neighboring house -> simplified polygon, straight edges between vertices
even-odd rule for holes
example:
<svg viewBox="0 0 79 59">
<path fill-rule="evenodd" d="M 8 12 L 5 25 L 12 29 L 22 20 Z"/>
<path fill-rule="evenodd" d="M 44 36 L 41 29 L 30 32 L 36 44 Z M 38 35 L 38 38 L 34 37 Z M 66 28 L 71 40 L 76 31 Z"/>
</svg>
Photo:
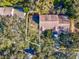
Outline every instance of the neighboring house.
<svg viewBox="0 0 79 59">
<path fill-rule="evenodd" d="M 0 7 L 0 15 L 7 16 L 7 15 L 10 16 L 14 16 L 15 15 L 21 18 L 25 18 L 23 17 L 27 14 L 25 13 L 15 9 L 12 7 Z"/>
<path fill-rule="evenodd" d="M 45 31 L 43 30 L 51 29 L 55 31 L 60 31 L 61 30 L 68 31 L 69 32 L 71 27 L 71 23 L 67 16 L 59 15 L 61 16 L 55 15 L 40 15 L 40 31 Z M 72 28 L 73 31 L 76 29 Z"/>
</svg>

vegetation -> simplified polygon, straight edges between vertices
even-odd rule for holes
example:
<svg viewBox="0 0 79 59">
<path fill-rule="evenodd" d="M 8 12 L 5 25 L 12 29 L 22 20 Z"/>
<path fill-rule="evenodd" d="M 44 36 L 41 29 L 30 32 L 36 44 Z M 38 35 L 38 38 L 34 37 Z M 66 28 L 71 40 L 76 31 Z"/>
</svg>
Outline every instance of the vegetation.
<svg viewBox="0 0 79 59">
<path fill-rule="evenodd" d="M 78 38 L 79 34 L 79 33 L 68 33 L 64 32 L 60 34 L 58 39 L 51 37 L 49 37 L 53 35 L 51 35 L 52 31 L 50 30 L 45 30 L 41 35 L 41 52 L 42 50 L 41 54 L 44 50 L 45 52 L 43 55 L 46 55 L 46 53 L 48 53 L 48 51 L 50 51 L 52 52 L 48 54 L 47 55 L 50 56 L 51 56 L 55 59 L 56 58 L 57 59 L 61 59 L 59 58 L 64 59 L 72 59 L 76 57 L 75 51 L 76 52 L 78 51 L 74 49 L 78 49 L 79 47 L 78 43 L 79 45 L 78 41 L 79 37 Z M 60 44 L 60 49 L 62 49 L 57 52 L 53 49 L 55 49 L 55 44 L 58 44 L 56 43 Z M 44 43 L 44 47 L 43 45 Z M 49 35 L 49 33 L 50 33 L 50 34 Z M 65 48 L 67 49 L 64 49 Z M 53 55 L 52 56 L 52 54 L 53 54 Z M 51 57 L 49 57 L 49 58 L 50 58 Z"/>
<path fill-rule="evenodd" d="M 68 15 L 70 17 L 76 17 L 79 18 L 77 16 L 79 15 L 78 10 L 79 12 L 78 4 L 79 6 L 78 0 L 48 0 L 50 1 L 43 0 L 37 1 L 33 0 L 35 1 L 29 0 L 25 1 L 27 0 L 1 0 L 0 5 L 1 6 L 8 6 L 19 7 L 23 7 L 24 9 L 24 10 L 28 10 L 29 9 L 35 11 L 37 11 L 41 14 L 61 14 Z M 28 11 L 24 11 L 26 12 Z"/>
<path fill-rule="evenodd" d="M 33 43 L 29 43 L 29 45 L 28 46 L 28 42 L 26 38 L 25 40 L 26 35 L 25 34 L 26 21 L 25 19 L 21 19 L 16 16 L 11 17 L 7 16 L 9 17 L 5 16 L 0 16 L 0 59 L 11 59 L 12 57 L 14 58 L 23 59 L 28 56 L 24 54 L 23 51 L 19 51 L 22 50 L 29 46 L 30 45 L 31 47 L 35 49 L 37 53 L 36 54 L 35 59 L 47 59 L 45 58 L 50 59 L 70 59 L 74 58 L 69 56 L 71 56 L 75 53 L 73 52 L 74 48 L 79 48 L 79 33 L 61 33 L 58 38 L 58 41 L 55 42 L 56 39 L 52 37 L 52 32 L 51 30 L 47 30 L 42 33 L 40 37 L 41 38 L 40 42 L 39 42 L 38 31 L 39 33 L 38 29 L 33 30 L 30 26 L 30 28 L 28 34 L 29 32 L 28 36 L 28 40 L 31 42 Z M 1 0 L 0 2 L 0 6 L 4 6 L 5 7 L 9 6 L 16 7 L 22 7 L 25 13 L 26 11 L 26 14 L 29 10 L 30 12 L 30 10 L 39 12 L 41 14 L 52 14 L 63 15 L 67 15 L 70 19 L 74 19 L 78 20 L 79 19 L 78 15 L 79 17 L 79 1 L 77 0 L 47 0 L 49 1 L 43 0 L 38 1 L 32 0 Z M 67 49 L 63 51 L 63 50 L 60 52 L 56 52 L 55 49 L 55 43 L 57 42 L 59 43 L 61 47 L 59 48 L 63 48 L 63 47 Z M 39 50 L 38 44 L 39 46 L 39 44 L 40 43 L 41 46 Z M 77 22 L 76 27 L 79 28 L 78 24 L 79 25 Z M 39 51 L 40 50 L 42 51 Z"/>
<path fill-rule="evenodd" d="M 26 30 L 25 25 L 25 19 L 20 19 L 19 17 L 15 16 L 0 16 L 0 22 L 1 20 L 0 25 L 0 30 L 1 28 L 0 37 L 0 56 L 5 56 L 4 59 L 8 59 L 6 58 L 10 59 L 11 56 L 15 56 L 16 55 L 17 59 L 19 56 L 17 56 L 18 55 L 20 54 L 21 55 L 20 53 L 23 53 L 22 52 L 18 53 L 18 51 L 25 49 L 27 46 L 28 45 L 24 42 L 26 42 L 25 39 L 25 28 Z M 24 55 L 25 54 L 23 54 L 23 55 Z"/>
<path fill-rule="evenodd" d="M 79 29 L 79 23 L 78 21 L 75 25 L 75 27 Z"/>
</svg>

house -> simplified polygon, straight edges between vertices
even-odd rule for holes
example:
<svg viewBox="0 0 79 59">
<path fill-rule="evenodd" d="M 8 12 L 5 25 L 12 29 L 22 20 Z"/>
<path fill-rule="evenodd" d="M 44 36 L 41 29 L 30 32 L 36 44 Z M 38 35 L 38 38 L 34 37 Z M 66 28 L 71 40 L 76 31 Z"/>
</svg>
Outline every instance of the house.
<svg viewBox="0 0 79 59">
<path fill-rule="evenodd" d="M 69 33 L 69 31 L 73 32 L 75 30 L 74 27 L 72 28 L 72 26 L 71 26 L 72 24 L 68 17 L 67 16 L 59 15 L 40 15 L 40 31 L 45 31 L 43 30 L 51 29 L 55 31 L 59 31 L 63 30 L 64 31 L 68 31 Z M 74 24 L 73 23 L 73 25 L 74 25 Z M 73 28 L 71 29 L 73 30 L 70 29 Z"/>
<path fill-rule="evenodd" d="M 23 17 L 27 14 L 25 13 L 15 9 L 12 7 L 0 7 L 0 15 L 7 16 L 7 15 L 10 16 L 14 16 L 15 15 L 21 18 L 25 18 Z"/>
</svg>

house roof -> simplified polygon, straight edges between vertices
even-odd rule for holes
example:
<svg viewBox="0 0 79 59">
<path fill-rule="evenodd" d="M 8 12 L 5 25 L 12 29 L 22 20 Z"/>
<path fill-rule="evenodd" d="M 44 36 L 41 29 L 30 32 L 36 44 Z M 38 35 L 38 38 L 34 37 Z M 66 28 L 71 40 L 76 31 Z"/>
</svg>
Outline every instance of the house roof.
<svg viewBox="0 0 79 59">
<path fill-rule="evenodd" d="M 58 15 L 40 15 L 40 21 L 54 21 L 58 20 Z"/>
<path fill-rule="evenodd" d="M 66 16 L 59 16 L 59 23 L 64 23 L 62 24 L 66 23 L 69 23 L 70 21 L 68 17 Z"/>
<path fill-rule="evenodd" d="M 12 7 L 7 7 L 9 8 L 5 7 L 0 7 L 0 15 L 6 15 L 11 13 L 12 9 Z"/>
<path fill-rule="evenodd" d="M 8 15 L 12 15 L 12 16 L 16 14 L 18 17 L 23 18 L 24 18 L 24 17 L 26 13 L 20 11 L 15 9 L 12 7 L 0 7 L 0 15 L 4 15 L 4 16 Z"/>
<path fill-rule="evenodd" d="M 67 16 L 59 15 L 61 16 L 55 15 L 40 15 L 40 21 L 59 21 L 59 23 L 69 23 L 70 22 Z"/>
<path fill-rule="evenodd" d="M 61 16 L 55 15 L 40 15 L 40 28 L 42 28 L 42 32 L 43 31 L 47 29 L 56 29 L 54 30 L 58 31 L 58 28 L 62 26 L 65 27 L 69 28 L 70 26 L 70 20 L 65 16 L 63 16 L 59 15 Z"/>
</svg>

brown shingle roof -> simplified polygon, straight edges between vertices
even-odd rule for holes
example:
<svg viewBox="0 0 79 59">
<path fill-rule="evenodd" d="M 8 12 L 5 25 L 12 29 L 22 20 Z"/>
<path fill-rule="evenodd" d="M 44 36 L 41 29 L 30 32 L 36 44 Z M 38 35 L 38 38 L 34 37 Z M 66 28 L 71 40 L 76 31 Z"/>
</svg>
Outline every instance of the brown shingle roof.
<svg viewBox="0 0 79 59">
<path fill-rule="evenodd" d="M 57 21 L 58 19 L 58 15 L 40 15 L 40 21 Z"/>
<path fill-rule="evenodd" d="M 62 24 L 69 23 L 70 23 L 70 21 L 68 17 L 66 16 L 59 16 L 59 23 L 64 23 Z"/>
<path fill-rule="evenodd" d="M 68 18 L 69 17 L 64 16 L 52 15 L 40 15 L 40 21 L 59 21 L 59 23 L 69 23 L 70 22 Z"/>
<path fill-rule="evenodd" d="M 40 15 L 40 28 L 42 28 L 42 32 L 43 31 L 47 29 L 53 29 L 55 27 L 58 32 L 59 28 L 58 30 L 59 26 L 62 27 L 68 28 L 68 30 L 70 26 L 70 22 L 69 19 L 64 17 L 65 16 L 52 15 Z M 46 20 L 46 18 L 47 18 L 47 19 Z"/>
</svg>

